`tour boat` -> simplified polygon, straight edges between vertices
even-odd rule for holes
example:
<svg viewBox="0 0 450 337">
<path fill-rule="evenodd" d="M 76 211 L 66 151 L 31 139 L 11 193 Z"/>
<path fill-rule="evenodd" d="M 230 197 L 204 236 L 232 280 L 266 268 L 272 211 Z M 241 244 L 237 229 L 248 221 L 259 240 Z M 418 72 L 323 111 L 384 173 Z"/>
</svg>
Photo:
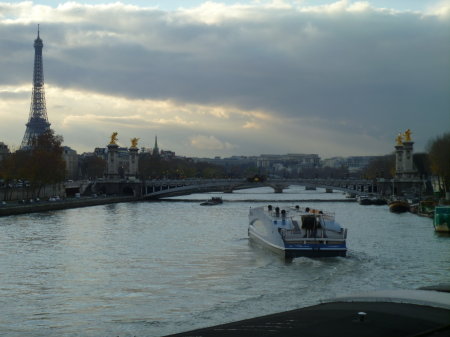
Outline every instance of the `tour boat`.
<svg viewBox="0 0 450 337">
<path fill-rule="evenodd" d="M 307 208 L 303 209 L 297 206 L 282 210 L 278 207 L 274 208 L 270 205 L 253 208 L 250 208 L 249 215 L 249 224 L 248 233 L 250 240 L 259 244 L 279 254 L 288 260 L 297 257 L 323 257 L 346 256 L 347 249 L 346 245 L 347 229 L 341 227 L 335 220 L 334 214 Z"/>
</svg>

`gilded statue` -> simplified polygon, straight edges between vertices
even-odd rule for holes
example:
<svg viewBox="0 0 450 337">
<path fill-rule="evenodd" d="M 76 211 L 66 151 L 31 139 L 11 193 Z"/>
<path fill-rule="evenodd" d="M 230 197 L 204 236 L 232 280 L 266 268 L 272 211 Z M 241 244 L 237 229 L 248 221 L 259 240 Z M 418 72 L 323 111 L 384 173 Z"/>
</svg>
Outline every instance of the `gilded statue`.
<svg viewBox="0 0 450 337">
<path fill-rule="evenodd" d="M 111 139 L 109 144 L 113 144 L 115 145 L 118 139 L 117 137 L 118 133 L 119 132 L 113 132 L 111 136 Z"/>
<path fill-rule="evenodd" d="M 411 140 L 411 133 L 410 129 L 407 129 L 404 134 L 404 137 L 406 142 L 410 142 Z"/>
<path fill-rule="evenodd" d="M 397 145 L 402 145 L 402 138 L 403 138 L 401 133 L 400 132 L 396 138 L 396 141 Z"/>
<path fill-rule="evenodd" d="M 138 144 L 138 140 L 141 138 L 132 138 L 131 141 L 131 146 L 132 148 L 136 148 Z"/>
</svg>

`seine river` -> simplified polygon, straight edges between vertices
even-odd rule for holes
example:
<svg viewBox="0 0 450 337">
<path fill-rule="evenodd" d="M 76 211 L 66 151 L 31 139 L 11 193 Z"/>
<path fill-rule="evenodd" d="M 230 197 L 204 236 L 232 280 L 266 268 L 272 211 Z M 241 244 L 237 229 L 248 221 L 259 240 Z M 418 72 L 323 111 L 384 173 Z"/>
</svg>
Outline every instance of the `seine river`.
<svg viewBox="0 0 450 337">
<path fill-rule="evenodd" d="M 0 218 L 0 336 L 32 336 L 159 336 L 316 304 L 323 300 L 352 293 L 380 289 L 409 289 L 450 282 L 450 237 L 441 236 L 433 231 L 432 220 L 409 214 L 391 214 L 386 206 L 361 206 L 354 202 L 295 202 L 291 200 L 320 199 L 345 199 L 341 193 L 326 193 L 322 190 L 310 191 L 295 186 L 278 195 L 268 188 L 253 189 L 223 195 L 224 204 L 216 206 L 199 206 L 200 201 L 209 198 L 211 194 L 189 195 L 190 201 L 124 203 Z M 298 204 L 335 212 L 337 221 L 348 228 L 349 257 L 319 259 L 299 258 L 289 263 L 249 243 L 247 233 L 249 207 L 269 204 L 273 205 L 287 206 Z"/>
</svg>

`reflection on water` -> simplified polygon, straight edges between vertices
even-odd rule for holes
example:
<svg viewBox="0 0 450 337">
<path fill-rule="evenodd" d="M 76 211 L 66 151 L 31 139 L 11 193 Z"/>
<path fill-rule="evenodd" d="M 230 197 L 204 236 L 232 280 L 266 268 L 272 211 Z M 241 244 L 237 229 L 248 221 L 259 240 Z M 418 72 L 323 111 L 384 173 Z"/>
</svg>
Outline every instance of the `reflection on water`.
<svg viewBox="0 0 450 337">
<path fill-rule="evenodd" d="M 249 243 L 247 237 L 247 217 L 249 207 L 265 204 L 261 202 L 243 202 L 248 199 L 257 200 L 280 199 L 279 205 L 283 207 L 283 200 L 301 199 L 344 198 L 341 194 L 291 188 L 287 194 L 275 194 L 269 189 L 257 189 L 223 195 L 224 202 L 221 206 L 203 207 L 197 202 L 143 202 L 119 204 L 0 218 L 0 330 L 8 336 L 158 336 L 314 304 L 322 300 L 349 293 L 383 288 L 413 288 L 447 282 L 450 263 L 449 238 L 438 235 L 434 232 L 431 220 L 408 214 L 393 214 L 384 206 L 360 206 L 356 203 L 326 202 L 304 205 L 336 212 L 336 220 L 349 229 L 348 257 L 319 259 L 299 258 L 287 264 L 277 256 Z M 192 200 L 207 200 L 210 195 L 192 195 Z"/>
</svg>

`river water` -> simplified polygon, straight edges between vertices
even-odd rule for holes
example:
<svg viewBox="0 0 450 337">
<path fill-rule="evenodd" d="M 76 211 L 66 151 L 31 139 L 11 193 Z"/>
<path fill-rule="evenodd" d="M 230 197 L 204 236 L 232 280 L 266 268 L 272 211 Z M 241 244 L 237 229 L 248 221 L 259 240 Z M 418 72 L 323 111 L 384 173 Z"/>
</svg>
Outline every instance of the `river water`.
<svg viewBox="0 0 450 337">
<path fill-rule="evenodd" d="M 249 243 L 247 234 L 248 208 L 268 204 L 286 206 L 294 205 L 293 200 L 318 199 L 345 199 L 341 193 L 326 193 L 322 190 L 306 191 L 301 186 L 293 186 L 282 194 L 274 194 L 271 188 L 252 189 L 223 195 L 224 204 L 216 206 L 200 206 L 199 202 L 215 194 L 200 194 L 188 196 L 190 201 L 124 203 L 0 218 L 0 336 L 160 336 L 311 305 L 337 296 L 379 289 L 409 289 L 450 282 L 450 238 L 434 233 L 432 220 L 409 214 L 391 214 L 386 206 L 361 206 L 354 202 L 300 202 L 294 203 L 335 212 L 338 223 L 348 228 L 348 257 L 319 259 L 299 258 L 288 264 L 271 253 Z"/>
</svg>

